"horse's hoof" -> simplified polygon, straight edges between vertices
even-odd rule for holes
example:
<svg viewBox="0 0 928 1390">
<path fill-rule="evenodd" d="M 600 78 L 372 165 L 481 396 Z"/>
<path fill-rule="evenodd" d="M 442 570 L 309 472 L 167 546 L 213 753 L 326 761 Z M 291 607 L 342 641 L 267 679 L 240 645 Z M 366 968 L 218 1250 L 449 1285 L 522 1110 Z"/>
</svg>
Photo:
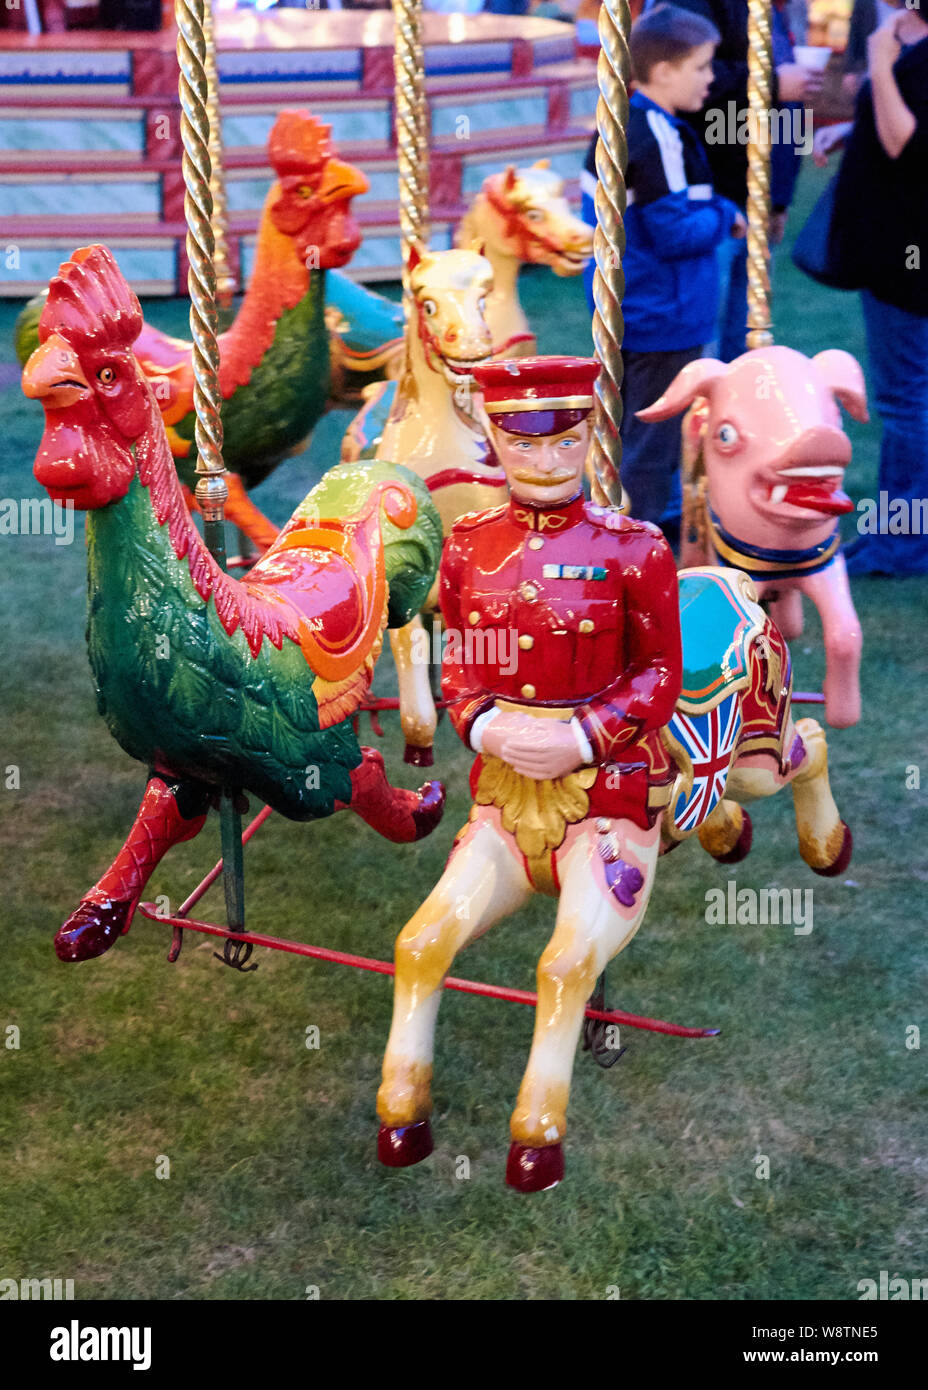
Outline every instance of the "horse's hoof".
<svg viewBox="0 0 928 1390">
<path fill-rule="evenodd" d="M 378 1135 L 378 1158 L 383 1165 L 396 1168 L 414 1165 L 429 1156 L 433 1150 L 433 1142 L 429 1120 L 427 1119 L 405 1126 L 389 1126 L 382 1123 Z"/>
<path fill-rule="evenodd" d="M 538 1148 L 512 1142 L 509 1152 L 506 1170 L 506 1184 L 519 1192 L 530 1193 L 546 1190 L 555 1186 L 563 1180 L 565 1171 L 562 1143 Z"/>
<path fill-rule="evenodd" d="M 416 840 L 421 839 L 429 835 L 442 819 L 446 795 L 445 788 L 442 782 L 433 779 L 418 789 L 418 804 L 413 811 L 413 817 L 416 827 Z"/>
<path fill-rule="evenodd" d="M 830 866 L 819 868 L 813 866 L 813 871 L 822 876 L 838 876 L 846 870 L 850 863 L 853 851 L 853 838 L 851 830 L 846 823 L 842 822 L 843 830 L 843 836 L 842 845 L 837 858 Z"/>
<path fill-rule="evenodd" d="M 714 856 L 719 863 L 726 864 L 736 864 L 746 858 L 752 847 L 753 832 L 752 821 L 747 811 L 742 808 L 743 823 L 741 831 L 735 844 L 727 853 Z"/>
<path fill-rule="evenodd" d="M 128 928 L 135 905 L 134 901 L 113 902 L 107 899 L 102 904 L 85 899 L 58 930 L 54 940 L 55 952 L 59 959 L 66 962 L 86 960 L 103 955 Z"/>
<path fill-rule="evenodd" d="M 434 764 L 433 750 L 431 746 L 423 747 L 412 745 L 407 743 L 404 752 L 404 762 L 410 765 L 421 767 L 430 767 Z"/>
</svg>

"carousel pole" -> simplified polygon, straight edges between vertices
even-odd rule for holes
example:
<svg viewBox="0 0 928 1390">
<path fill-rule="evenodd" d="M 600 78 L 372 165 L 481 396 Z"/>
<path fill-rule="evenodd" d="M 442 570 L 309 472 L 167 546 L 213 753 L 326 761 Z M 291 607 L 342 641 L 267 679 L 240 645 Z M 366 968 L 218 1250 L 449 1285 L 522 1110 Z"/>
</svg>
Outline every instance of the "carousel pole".
<svg viewBox="0 0 928 1390">
<path fill-rule="evenodd" d="M 217 302 L 221 310 L 230 309 L 236 285 L 229 258 L 229 238 L 222 137 L 220 90 L 216 58 L 213 0 L 205 0 L 204 9 L 205 69 L 207 88 L 207 111 L 209 130 L 209 149 L 211 166 L 210 183 L 213 205 L 211 220 L 214 236 L 215 248 L 213 262 L 215 268 Z"/>
<path fill-rule="evenodd" d="M 600 54 L 598 60 L 599 97 L 597 107 L 596 186 L 595 203 L 597 222 L 594 237 L 595 269 L 593 287 L 594 304 L 593 335 L 595 354 L 602 367 L 595 384 L 594 432 L 588 464 L 592 498 L 599 505 L 619 508 L 624 504 L 620 479 L 623 360 L 621 354 L 624 327 L 622 304 L 625 284 L 622 263 L 625 247 L 627 139 L 630 63 L 628 44 L 631 21 L 628 0 L 603 0 L 599 13 Z M 584 1044 L 600 1067 L 609 1068 L 623 1053 L 608 1045 L 606 1024 L 587 1018 L 584 1025 Z M 605 1009 L 606 971 L 602 971 L 590 1002 L 594 1009 Z"/>
<path fill-rule="evenodd" d="M 409 272 L 408 267 L 410 248 L 415 241 L 427 247 L 429 238 L 428 199 L 429 177 L 428 113 L 425 91 L 424 61 L 422 46 L 422 0 L 393 0 L 394 30 L 395 117 L 398 159 L 402 273 L 405 306 L 408 318 Z"/>
<path fill-rule="evenodd" d="M 593 340 L 601 371 L 595 385 L 595 417 L 590 478 L 593 498 L 598 504 L 619 507 L 623 496 L 620 482 L 622 402 L 620 392 L 623 373 L 621 350 L 624 328 L 622 309 L 624 278 L 622 263 L 625 247 L 624 217 L 626 206 L 625 168 L 627 163 L 628 86 L 630 66 L 627 37 L 632 23 L 627 0 L 603 0 L 598 18 L 601 49 L 598 61 L 599 98 L 597 108 L 596 187 L 595 202 L 596 209 Z"/>
<path fill-rule="evenodd" d="M 752 349 L 773 344 L 770 307 L 769 254 L 770 197 L 770 113 L 772 80 L 771 0 L 748 0 L 748 99 L 749 121 L 747 193 L 747 348 Z"/>
<path fill-rule="evenodd" d="M 194 494 L 203 518 L 205 542 L 217 564 L 225 568 L 224 506 L 228 496 L 222 453 L 221 397 L 219 379 L 218 320 L 216 302 L 215 242 L 212 221 L 209 92 L 206 64 L 206 13 L 210 0 L 175 0 L 175 15 L 178 27 L 177 54 L 180 71 L 179 90 L 182 113 L 183 170 L 185 185 L 186 248 L 189 264 L 190 326 L 193 354 L 197 486 Z M 238 931 L 244 928 L 244 881 L 238 789 L 225 787 L 220 802 L 221 841 L 224 864 L 223 877 L 229 930 Z M 224 960 L 241 968 L 245 959 L 242 943 L 227 942 Z"/>
</svg>

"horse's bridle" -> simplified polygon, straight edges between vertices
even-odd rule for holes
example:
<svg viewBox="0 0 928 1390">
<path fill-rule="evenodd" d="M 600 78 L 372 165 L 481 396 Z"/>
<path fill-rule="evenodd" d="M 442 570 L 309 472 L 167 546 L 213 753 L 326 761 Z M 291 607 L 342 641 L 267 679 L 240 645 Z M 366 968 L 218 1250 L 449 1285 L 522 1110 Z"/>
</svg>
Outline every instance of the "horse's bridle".
<svg viewBox="0 0 928 1390">
<path fill-rule="evenodd" d="M 528 247 L 534 243 L 554 255 L 560 257 L 564 255 L 564 248 L 543 233 L 532 230 L 531 226 L 525 219 L 524 212 L 511 205 L 491 187 L 484 190 L 488 203 L 505 221 L 504 233 L 507 239 L 514 238 L 518 241 L 518 253 L 521 260 L 529 260 Z"/>
</svg>

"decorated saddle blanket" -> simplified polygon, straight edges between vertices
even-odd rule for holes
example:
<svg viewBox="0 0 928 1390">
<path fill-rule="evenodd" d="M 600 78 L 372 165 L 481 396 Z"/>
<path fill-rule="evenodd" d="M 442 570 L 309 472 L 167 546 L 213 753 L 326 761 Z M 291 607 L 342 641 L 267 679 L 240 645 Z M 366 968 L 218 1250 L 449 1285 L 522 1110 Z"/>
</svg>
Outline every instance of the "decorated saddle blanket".
<svg viewBox="0 0 928 1390">
<path fill-rule="evenodd" d="M 678 575 L 683 656 L 683 685 L 676 709 L 692 716 L 706 714 L 731 696 L 750 685 L 750 646 L 765 628 L 765 615 L 756 601 L 756 592 L 750 579 L 738 570 L 713 567 L 683 569 Z"/>
</svg>

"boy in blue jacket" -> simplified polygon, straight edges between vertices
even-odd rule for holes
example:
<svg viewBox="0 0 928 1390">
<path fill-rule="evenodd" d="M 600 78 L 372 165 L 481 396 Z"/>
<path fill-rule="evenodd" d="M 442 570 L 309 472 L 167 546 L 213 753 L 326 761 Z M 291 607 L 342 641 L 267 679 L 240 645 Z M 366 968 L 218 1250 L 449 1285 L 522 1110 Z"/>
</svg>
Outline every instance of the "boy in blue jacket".
<svg viewBox="0 0 928 1390">
<path fill-rule="evenodd" d="M 679 471 L 680 437 L 678 420 L 646 425 L 635 418 L 635 412 L 658 399 L 684 365 L 702 355 L 704 345 L 715 337 L 719 290 L 716 249 L 726 237 L 745 235 L 745 222 L 735 203 L 713 192 L 707 159 L 698 136 L 680 115 L 701 109 L 713 77 L 712 58 L 720 36 L 709 20 L 667 3 L 648 12 L 634 24 L 630 37 L 631 62 L 637 85 L 629 105 L 628 148 L 624 316 L 625 321 L 621 476 L 635 518 L 660 523 L 675 544 L 680 518 Z M 583 177 L 584 218 L 595 226 L 595 136 L 588 154 Z M 585 276 L 591 308 L 593 263 Z"/>
</svg>

